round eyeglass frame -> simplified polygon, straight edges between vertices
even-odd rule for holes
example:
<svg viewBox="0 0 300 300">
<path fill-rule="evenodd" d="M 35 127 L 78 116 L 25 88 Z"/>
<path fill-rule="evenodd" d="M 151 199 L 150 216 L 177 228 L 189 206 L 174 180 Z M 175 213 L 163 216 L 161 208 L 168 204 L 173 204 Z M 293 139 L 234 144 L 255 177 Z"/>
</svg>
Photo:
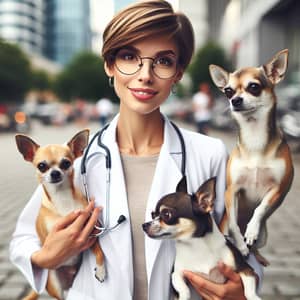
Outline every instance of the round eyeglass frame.
<svg viewBox="0 0 300 300">
<path fill-rule="evenodd" d="M 137 54 L 134 54 L 139 58 L 140 62 L 137 66 L 138 67 L 137 70 L 131 73 L 126 72 L 122 71 L 116 62 L 117 60 L 118 52 L 114 57 L 114 63 L 118 71 L 123 74 L 128 76 L 133 75 L 139 72 L 143 66 L 144 65 L 143 62 L 144 59 L 148 59 L 152 60 L 151 68 L 155 76 L 161 79 L 163 79 L 167 80 L 172 78 L 175 77 L 176 74 L 178 70 L 178 63 L 176 60 L 176 66 L 174 72 L 175 73 L 170 76 L 166 77 L 162 77 L 158 75 L 155 71 L 155 60 L 159 57 L 152 58 L 154 57 L 146 57 L 148 56 L 142 57 Z"/>
</svg>

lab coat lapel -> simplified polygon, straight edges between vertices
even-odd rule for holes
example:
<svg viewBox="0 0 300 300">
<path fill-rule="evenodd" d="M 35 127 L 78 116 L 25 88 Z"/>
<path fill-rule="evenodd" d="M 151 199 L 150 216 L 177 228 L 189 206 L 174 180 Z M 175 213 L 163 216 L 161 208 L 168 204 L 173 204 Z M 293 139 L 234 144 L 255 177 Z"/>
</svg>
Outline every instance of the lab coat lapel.
<svg viewBox="0 0 300 300">
<path fill-rule="evenodd" d="M 112 161 L 110 194 L 109 205 L 109 214 L 110 226 L 115 225 L 120 215 L 124 215 L 126 217 L 126 221 L 121 224 L 116 230 L 112 231 L 107 235 L 102 238 L 109 238 L 114 249 L 115 256 L 116 261 L 114 265 L 118 266 L 121 272 L 123 272 L 123 278 L 129 281 L 127 286 L 133 287 L 132 247 L 130 223 L 130 220 L 127 202 L 127 197 L 122 165 L 119 151 L 116 139 L 116 129 L 118 117 L 116 117 L 111 123 L 107 130 L 103 138 L 104 144 L 110 149 Z"/>
<path fill-rule="evenodd" d="M 175 192 L 178 183 L 182 177 L 180 169 L 181 159 L 181 148 L 179 139 L 174 129 L 169 121 L 165 119 L 164 137 L 164 141 L 158 160 L 157 165 L 150 192 L 146 212 L 146 219 L 147 221 L 151 220 L 151 213 L 155 208 L 158 201 L 161 197 L 169 193 Z M 145 238 L 146 256 L 146 262 L 148 278 L 150 283 L 151 275 L 155 261 L 159 252 L 162 242 L 161 240 L 157 240 L 151 239 L 146 236 Z M 180 164 L 176 163 L 177 160 Z"/>
</svg>

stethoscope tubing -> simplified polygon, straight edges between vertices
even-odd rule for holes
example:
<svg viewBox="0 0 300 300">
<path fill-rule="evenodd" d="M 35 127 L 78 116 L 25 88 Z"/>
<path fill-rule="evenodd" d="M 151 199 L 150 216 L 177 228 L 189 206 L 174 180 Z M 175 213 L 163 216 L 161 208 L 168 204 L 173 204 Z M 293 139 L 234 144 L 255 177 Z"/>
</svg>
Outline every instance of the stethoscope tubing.
<svg viewBox="0 0 300 300">
<path fill-rule="evenodd" d="M 89 193 L 87 181 L 87 173 L 86 164 L 90 148 L 93 143 L 97 138 L 97 145 L 105 151 L 106 171 L 106 192 L 105 199 L 106 211 L 105 218 L 103 226 L 99 226 L 95 225 L 95 229 L 100 231 L 99 233 L 91 234 L 90 237 L 98 237 L 102 236 L 106 233 L 115 229 L 123 222 L 127 219 L 124 215 L 120 215 L 116 225 L 110 227 L 109 224 L 110 200 L 109 202 L 110 193 L 111 171 L 112 162 L 111 158 L 111 154 L 109 149 L 102 141 L 102 136 L 106 129 L 108 128 L 109 124 L 107 124 L 95 134 L 89 143 L 85 151 L 81 161 L 81 170 L 82 180 L 86 197 L 88 202 L 92 201 L 91 200 Z M 186 151 L 184 139 L 180 130 L 172 121 L 171 124 L 175 130 L 180 142 L 181 148 L 182 157 L 181 164 L 181 172 L 183 177 L 186 177 Z"/>
</svg>

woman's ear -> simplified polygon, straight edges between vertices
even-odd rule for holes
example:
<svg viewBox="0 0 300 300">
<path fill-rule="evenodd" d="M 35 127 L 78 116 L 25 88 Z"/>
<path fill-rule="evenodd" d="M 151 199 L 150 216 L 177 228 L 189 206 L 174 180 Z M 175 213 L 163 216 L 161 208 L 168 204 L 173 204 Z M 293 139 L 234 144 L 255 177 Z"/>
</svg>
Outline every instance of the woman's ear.
<svg viewBox="0 0 300 300">
<path fill-rule="evenodd" d="M 108 77 L 113 77 L 114 75 L 113 70 L 113 66 L 108 66 L 107 62 L 104 63 L 104 68 L 105 72 Z"/>
<path fill-rule="evenodd" d="M 177 73 L 174 79 L 174 84 L 176 84 L 182 79 L 184 72 L 182 69 L 179 69 L 177 72 Z"/>
</svg>

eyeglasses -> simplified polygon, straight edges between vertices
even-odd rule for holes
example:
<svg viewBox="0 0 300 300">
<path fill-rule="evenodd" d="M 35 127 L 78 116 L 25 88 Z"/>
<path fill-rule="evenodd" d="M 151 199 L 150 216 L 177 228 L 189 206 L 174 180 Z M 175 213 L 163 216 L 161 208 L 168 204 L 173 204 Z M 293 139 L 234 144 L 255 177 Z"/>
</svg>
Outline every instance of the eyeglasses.
<svg viewBox="0 0 300 300">
<path fill-rule="evenodd" d="M 176 56 L 171 53 L 161 54 L 154 58 L 150 57 L 142 57 L 137 54 L 134 50 L 126 49 L 120 49 L 115 56 L 115 65 L 118 70 L 123 74 L 128 75 L 132 75 L 138 72 L 143 66 L 143 60 L 148 59 L 152 60 L 151 68 L 152 68 L 154 75 L 162 79 L 169 79 L 175 76 L 177 69 L 177 60 Z"/>
</svg>

